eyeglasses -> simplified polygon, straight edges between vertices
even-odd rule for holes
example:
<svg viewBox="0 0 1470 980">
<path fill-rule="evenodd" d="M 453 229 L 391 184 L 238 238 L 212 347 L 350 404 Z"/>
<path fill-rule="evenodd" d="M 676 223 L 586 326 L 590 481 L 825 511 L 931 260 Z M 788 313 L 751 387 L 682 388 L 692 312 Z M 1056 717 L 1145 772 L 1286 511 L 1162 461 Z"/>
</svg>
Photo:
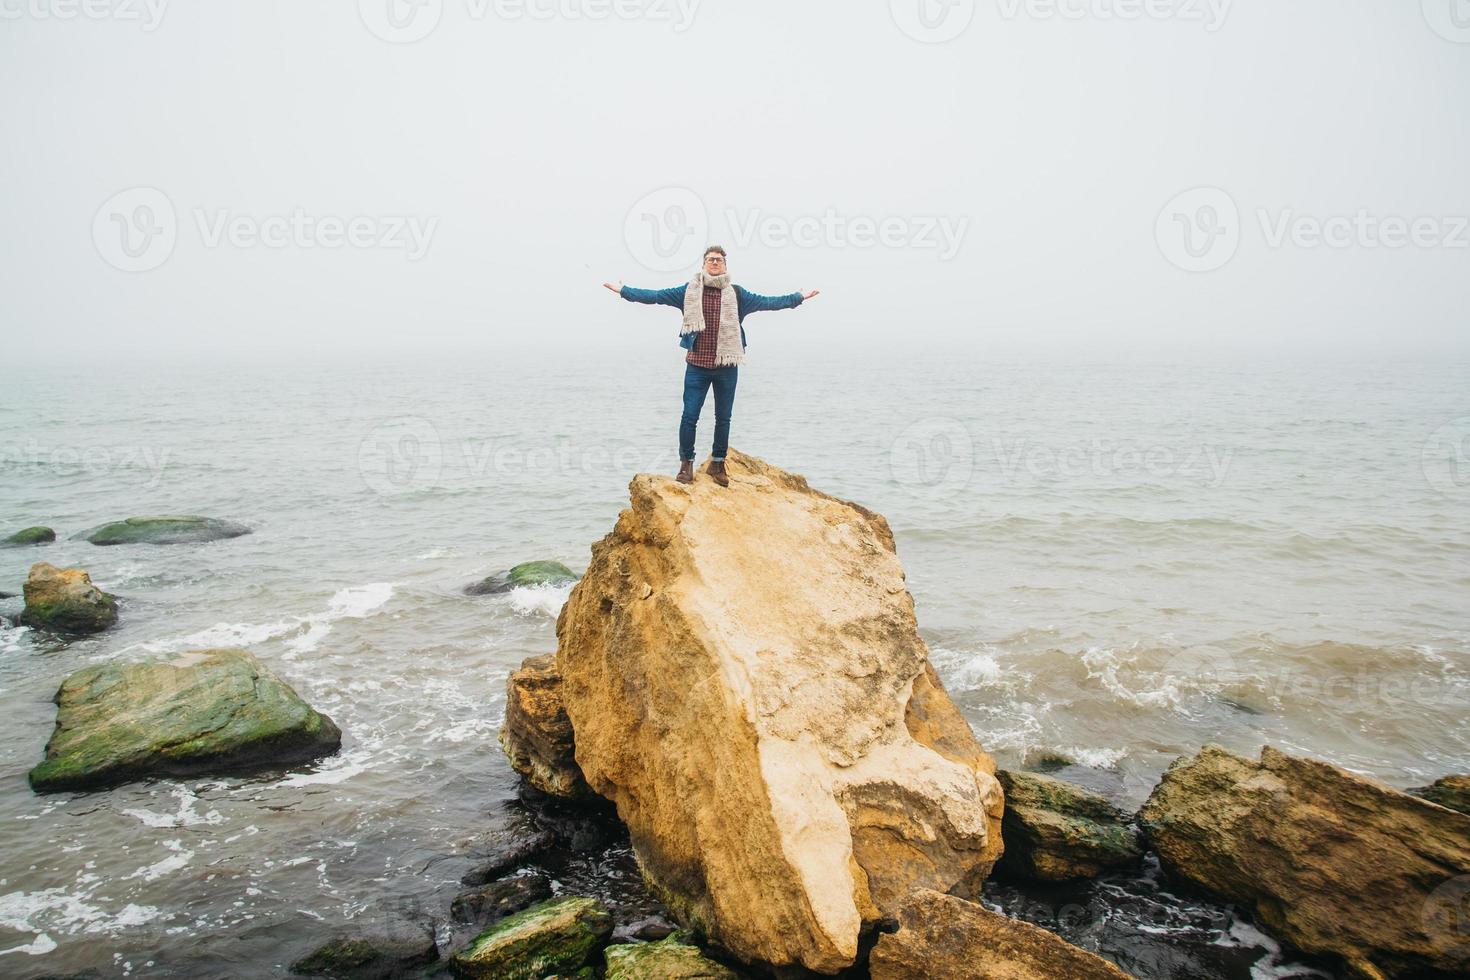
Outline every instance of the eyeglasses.
<svg viewBox="0 0 1470 980">
<path fill-rule="evenodd" d="M 724 257 L 712 256 L 705 259 L 706 263 L 725 263 Z"/>
</svg>

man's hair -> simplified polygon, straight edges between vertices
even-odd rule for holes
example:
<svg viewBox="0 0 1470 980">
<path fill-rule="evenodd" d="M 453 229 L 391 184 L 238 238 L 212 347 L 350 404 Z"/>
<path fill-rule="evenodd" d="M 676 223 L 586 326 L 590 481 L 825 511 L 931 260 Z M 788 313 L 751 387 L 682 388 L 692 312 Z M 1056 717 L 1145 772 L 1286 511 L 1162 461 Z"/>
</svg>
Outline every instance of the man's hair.
<svg viewBox="0 0 1470 980">
<path fill-rule="evenodd" d="M 721 245 L 710 245 L 704 252 L 702 256 L 702 261 L 707 258 L 710 253 L 719 253 L 722 257 L 726 257 L 726 251 Z"/>
</svg>

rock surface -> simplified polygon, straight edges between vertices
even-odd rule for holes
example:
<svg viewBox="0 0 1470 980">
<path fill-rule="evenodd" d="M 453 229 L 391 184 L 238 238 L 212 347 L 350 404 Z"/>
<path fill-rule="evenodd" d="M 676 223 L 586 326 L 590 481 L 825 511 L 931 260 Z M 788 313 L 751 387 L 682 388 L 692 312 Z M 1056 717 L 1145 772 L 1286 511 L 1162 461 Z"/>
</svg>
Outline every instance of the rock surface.
<svg viewBox="0 0 1470 980">
<path fill-rule="evenodd" d="M 1470 775 L 1451 775 L 1440 778 L 1430 785 L 1409 790 L 1411 794 L 1462 813 L 1470 814 Z"/>
<path fill-rule="evenodd" d="M 290 965 L 292 972 L 300 975 L 359 980 L 393 980 L 407 975 L 415 968 L 436 962 L 439 957 L 433 929 L 424 930 L 401 929 L 390 935 L 359 935 L 345 936 L 328 942 Z"/>
<path fill-rule="evenodd" d="M 681 943 L 672 936 L 659 942 L 615 945 L 607 947 L 604 952 L 606 967 L 604 980 L 741 980 L 743 975 L 704 955 L 698 947 Z"/>
<path fill-rule="evenodd" d="M 832 972 L 855 962 L 860 929 L 892 912 L 916 886 L 975 894 L 1000 853 L 1003 796 L 993 767 L 930 666 L 890 529 L 881 515 L 810 488 L 805 479 L 733 450 L 727 456 L 728 489 L 705 480 L 684 486 L 668 476 L 639 474 L 630 483 L 631 502 L 609 534 L 593 546 L 591 565 L 563 608 L 557 623 L 564 700 L 576 735 L 575 757 L 589 786 L 616 804 L 647 882 L 678 918 L 746 961 Z"/>
<path fill-rule="evenodd" d="M 0 546 L 9 547 L 19 547 L 54 542 L 56 538 L 54 529 L 43 526 L 32 526 L 16 532 L 0 541 Z"/>
<path fill-rule="evenodd" d="M 30 771 L 30 784 L 37 792 L 93 788 L 153 775 L 180 775 L 259 768 L 296 763 L 336 751 L 341 734 L 332 720 L 312 709 L 287 685 L 244 650 L 205 650 L 186 653 L 173 660 L 92 666 L 66 677 L 55 697 L 58 708 L 56 727 L 46 748 L 45 760 Z"/>
<path fill-rule="evenodd" d="M 450 970 L 458 977 L 492 980 L 541 980 L 549 974 L 575 972 L 590 963 L 612 932 L 612 915 L 596 898 L 568 897 L 545 902 L 518 913 L 489 928 L 449 959 Z"/>
<path fill-rule="evenodd" d="M 554 653 L 526 659 L 518 670 L 512 672 L 507 681 L 507 705 L 498 740 L 512 767 L 538 789 L 551 795 L 571 799 L 585 798 L 592 795 L 575 760 L 573 728 L 566 712 L 561 689 L 561 679 Z"/>
<path fill-rule="evenodd" d="M 556 842 L 557 838 L 553 832 L 543 830 L 523 839 L 510 842 L 499 847 L 474 868 L 462 876 L 460 883 L 471 886 L 480 886 L 505 875 L 550 849 Z"/>
<path fill-rule="evenodd" d="M 515 588 L 544 585 L 556 586 L 570 584 L 578 579 L 578 575 L 562 563 L 554 561 L 539 560 L 519 564 L 502 573 L 490 576 L 465 588 L 465 593 L 471 595 L 498 594 L 508 592 Z"/>
<path fill-rule="evenodd" d="M 869 959 L 872 980 L 914 980 L 921 977 L 949 980 L 1126 980 L 1130 976 L 1109 961 L 1074 946 L 1043 928 L 1003 916 L 979 905 L 931 890 L 919 890 L 909 897 L 898 912 L 899 930 L 880 936 Z"/>
<path fill-rule="evenodd" d="M 1006 806 L 1003 824 L 1005 851 L 999 867 L 1006 872 L 1045 881 L 1060 881 L 1094 877 L 1106 869 L 1134 864 L 1143 856 L 1140 834 L 1130 825 L 1130 817 L 1093 792 L 1055 778 L 1027 772 L 1002 770 L 996 774 L 1005 792 Z"/>
<path fill-rule="evenodd" d="M 161 544 L 189 543 L 231 538 L 251 533 L 249 528 L 236 522 L 201 516 L 200 515 L 133 517 L 92 528 L 79 534 L 83 539 L 97 545 L 112 545 L 138 543 Z"/>
<path fill-rule="evenodd" d="M 1266 746 L 1258 762 L 1207 746 L 1198 755 L 1175 760 L 1139 814 L 1143 826 L 1167 870 L 1252 909 L 1262 926 L 1308 953 L 1339 957 L 1354 977 L 1375 978 L 1470 975 L 1470 931 L 1464 930 L 1464 904 L 1470 893 L 1470 818 L 1316 760 L 1292 757 Z"/>
<path fill-rule="evenodd" d="M 451 916 L 456 922 L 479 923 L 495 921 L 551 898 L 551 881 L 543 875 L 533 874 L 496 881 L 475 890 L 463 893 L 454 899 L 451 906 Z"/>
<path fill-rule="evenodd" d="M 32 566 L 23 587 L 25 607 L 19 618 L 20 623 L 33 627 L 75 634 L 96 633 L 112 625 L 117 621 L 117 603 L 115 597 L 98 589 L 91 581 L 87 572 L 80 568 L 59 569 L 47 562 L 38 562 Z"/>
</svg>

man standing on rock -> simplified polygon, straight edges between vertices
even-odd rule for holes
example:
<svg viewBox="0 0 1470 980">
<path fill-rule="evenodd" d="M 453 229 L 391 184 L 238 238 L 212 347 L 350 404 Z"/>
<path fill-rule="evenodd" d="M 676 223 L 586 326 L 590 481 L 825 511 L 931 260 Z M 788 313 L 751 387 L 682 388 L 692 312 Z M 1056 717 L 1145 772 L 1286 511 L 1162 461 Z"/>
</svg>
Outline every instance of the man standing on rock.
<svg viewBox="0 0 1470 980">
<path fill-rule="evenodd" d="M 745 345 L 743 318 L 750 312 L 793 308 L 818 294 L 818 290 L 775 296 L 758 295 L 731 283 L 723 247 L 713 244 L 704 253 L 702 269 L 686 284 L 659 290 L 640 289 L 610 282 L 602 284 L 628 301 L 672 306 L 684 310 L 679 343 L 687 352 L 679 442 L 680 468 L 676 478 L 680 483 L 692 483 L 696 425 L 711 384 L 715 392 L 715 427 L 709 474 L 719 486 L 728 486 L 725 462 L 733 402 Z"/>
</svg>

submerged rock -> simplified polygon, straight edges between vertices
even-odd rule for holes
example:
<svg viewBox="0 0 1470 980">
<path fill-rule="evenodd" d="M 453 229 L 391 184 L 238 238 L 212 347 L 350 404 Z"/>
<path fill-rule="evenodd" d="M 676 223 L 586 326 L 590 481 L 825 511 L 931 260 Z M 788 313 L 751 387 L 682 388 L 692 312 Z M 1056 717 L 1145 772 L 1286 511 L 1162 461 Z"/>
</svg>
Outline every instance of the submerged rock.
<svg viewBox="0 0 1470 980">
<path fill-rule="evenodd" d="M 1428 786 L 1415 788 L 1408 790 L 1411 794 L 1465 814 L 1470 814 L 1470 775 L 1451 775 L 1440 778 Z"/>
<path fill-rule="evenodd" d="M 509 873 L 552 847 L 556 842 L 556 835 L 549 831 L 541 831 L 530 837 L 504 845 L 473 869 L 462 876 L 461 883 L 470 886 L 479 886 Z"/>
<path fill-rule="evenodd" d="M 1141 835 L 1130 825 L 1130 817 L 1095 793 L 1055 778 L 1027 772 L 1001 770 L 996 774 L 1006 794 L 1004 822 L 1005 853 L 1000 862 L 1001 870 L 1044 881 L 1058 881 L 1094 877 L 1106 869 L 1130 865 L 1142 858 Z"/>
<path fill-rule="evenodd" d="M 353 935 L 332 940 L 290 965 L 294 974 L 358 980 L 391 980 L 405 975 L 411 970 L 436 962 L 439 956 L 433 929 L 423 930 L 404 930 L 392 935 Z"/>
<path fill-rule="evenodd" d="M 606 942 L 612 931 L 612 915 L 597 899 L 583 897 L 567 897 L 544 902 L 511 916 L 492 926 L 450 958 L 449 966 L 456 977 L 490 980 L 540 980 L 552 973 L 573 973 L 588 965 Z"/>
<path fill-rule="evenodd" d="M 698 947 L 678 942 L 677 937 L 671 936 L 658 942 L 615 945 L 609 946 L 603 951 L 606 965 L 605 980 L 740 980 L 745 975 L 705 956 Z"/>
<path fill-rule="evenodd" d="M 543 560 L 520 563 L 505 572 L 490 576 L 465 588 L 464 593 L 472 595 L 498 594 L 508 592 L 515 588 L 542 585 L 551 585 L 555 586 L 569 584 L 578 580 L 577 574 L 560 562 Z"/>
<path fill-rule="evenodd" d="M 80 568 L 59 569 L 47 562 L 38 562 L 31 567 L 28 578 L 24 585 L 25 607 L 19 618 L 20 624 L 74 634 L 98 633 L 117 621 L 117 598 L 102 591 L 92 583 L 87 572 Z"/>
<path fill-rule="evenodd" d="M 1470 933 L 1464 929 L 1464 903 L 1470 895 L 1470 818 L 1317 760 L 1293 757 L 1266 746 L 1256 762 L 1214 746 L 1205 746 L 1196 756 L 1175 760 L 1139 814 L 1144 829 L 1168 871 L 1252 909 L 1263 927 L 1307 953 L 1341 958 L 1354 978 L 1455 976 L 1470 974 Z"/>
<path fill-rule="evenodd" d="M 33 526 L 18 531 L 0 541 L 0 547 L 19 547 L 53 542 L 57 539 L 53 529 L 45 526 Z"/>
<path fill-rule="evenodd" d="M 251 529 L 236 522 L 201 516 L 174 516 L 131 517 L 122 521 L 112 522 L 81 532 L 80 537 L 96 545 L 113 545 L 138 543 L 161 544 L 189 543 L 231 538 L 251 533 Z"/>
<path fill-rule="evenodd" d="M 512 767 L 541 792 L 568 799 L 583 799 L 592 795 L 575 760 L 573 731 L 561 692 L 561 677 L 556 665 L 554 653 L 526 659 L 518 670 L 512 672 L 507 681 L 507 704 L 498 740 Z"/>
<path fill-rule="evenodd" d="M 543 875 L 534 874 L 500 880 L 456 897 L 451 906 L 451 916 L 456 922 L 473 923 L 490 922 L 522 910 L 551 897 L 551 881 Z"/>
<path fill-rule="evenodd" d="M 888 524 L 878 513 L 812 489 L 803 478 L 733 450 L 727 458 L 728 489 L 703 480 L 686 486 L 667 476 L 639 474 L 630 483 L 631 506 L 592 551 L 591 565 L 558 617 L 558 662 L 567 714 L 575 731 L 575 758 L 591 788 L 615 803 L 648 884 L 679 919 L 745 960 L 832 973 L 855 962 L 860 930 L 891 912 L 917 886 L 975 894 L 1000 853 L 1003 800 L 991 758 L 983 752 L 930 666 Z"/>
<path fill-rule="evenodd" d="M 294 691 L 244 650 L 203 650 L 186 653 L 173 660 L 92 666 L 67 676 L 54 698 L 58 706 L 56 728 L 46 747 L 46 759 L 29 772 L 30 785 L 38 792 L 94 788 L 153 775 L 185 775 L 289 765 L 334 752 L 340 745 L 340 731 L 331 719 L 310 708 Z"/>
<path fill-rule="evenodd" d="M 1043 928 L 1002 915 L 974 903 L 927 889 L 914 892 L 898 910 L 898 931 L 881 935 L 873 949 L 869 961 L 872 980 L 913 980 L 920 977 L 959 980 L 1128 980 L 1129 975 L 1105 959 L 1070 944 Z"/>
</svg>

